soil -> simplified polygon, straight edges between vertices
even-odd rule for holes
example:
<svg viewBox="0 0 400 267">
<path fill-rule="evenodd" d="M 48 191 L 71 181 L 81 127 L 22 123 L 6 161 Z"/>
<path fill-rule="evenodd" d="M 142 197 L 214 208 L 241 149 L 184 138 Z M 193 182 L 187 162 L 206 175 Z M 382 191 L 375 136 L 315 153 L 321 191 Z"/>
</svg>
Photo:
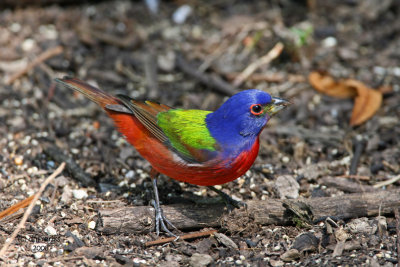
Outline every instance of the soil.
<svg viewBox="0 0 400 267">
<path fill-rule="evenodd" d="M 35 205 L 28 220 L 3 257 L 2 264 L 13 266 L 133 266 L 341 266 L 398 266 L 399 222 L 392 212 L 384 215 L 349 219 L 333 218 L 307 224 L 297 222 L 290 225 L 261 225 L 245 218 L 237 218 L 213 228 L 219 232 L 207 236 L 146 247 L 145 242 L 159 239 L 154 233 L 136 233 L 124 231 L 112 234 L 104 234 L 96 229 L 98 210 L 130 206 L 151 206 L 152 184 L 149 175 L 150 165 L 124 139 L 114 127 L 111 119 L 97 106 L 81 95 L 55 83 L 54 79 L 67 75 L 77 77 L 101 88 L 112 94 L 125 94 L 139 100 L 149 99 L 178 108 L 215 110 L 236 90 L 256 88 L 291 101 L 292 105 L 272 118 L 260 137 L 260 152 L 252 168 L 242 177 L 218 188 L 240 201 L 291 198 L 336 197 L 369 189 L 374 190 L 400 189 L 399 179 L 381 187 L 379 183 L 399 176 L 400 170 L 400 66 L 400 2 L 393 0 L 290 1 L 286 0 L 252 1 L 235 0 L 201 1 L 161 1 L 157 13 L 150 12 L 145 1 L 36 1 L 34 6 L 16 5 L 27 1 L 7 1 L 1 4 L 0 19 L 0 211 L 36 193 L 47 177 L 64 161 L 69 160 L 68 168 L 51 182 Z M 382 105 L 374 116 L 356 128 L 349 125 L 354 100 L 332 98 L 314 90 L 308 81 L 308 74 L 315 70 L 324 70 L 336 79 L 349 78 L 359 80 L 372 89 L 385 88 Z M 160 197 L 163 205 L 220 201 L 216 193 L 206 188 L 178 182 L 162 175 L 159 182 Z M 283 52 L 270 62 L 260 66 L 236 88 L 235 80 L 244 69 L 266 55 L 278 42 L 284 45 Z M 0 220 L 0 241 L 1 247 L 20 221 L 25 210 L 21 210 Z M 174 23 L 173 16 L 182 5 L 191 6 L 191 12 L 182 23 Z M 46 50 L 55 53 L 30 67 Z M 178 57 L 197 71 L 197 77 L 179 62 Z M 213 230 L 206 226 L 191 232 Z M 215 79 L 222 82 L 225 88 L 215 83 Z M 62 50 L 51 50 L 60 45 Z"/>
</svg>

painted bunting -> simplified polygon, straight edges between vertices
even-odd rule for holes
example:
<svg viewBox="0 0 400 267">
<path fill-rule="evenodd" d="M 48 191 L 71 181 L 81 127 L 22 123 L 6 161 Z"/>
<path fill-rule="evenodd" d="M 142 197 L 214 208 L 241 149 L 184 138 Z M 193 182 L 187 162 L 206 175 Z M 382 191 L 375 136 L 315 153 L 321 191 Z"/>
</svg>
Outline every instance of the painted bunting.
<svg viewBox="0 0 400 267">
<path fill-rule="evenodd" d="M 220 107 L 215 111 L 177 109 L 161 104 L 150 101 L 141 102 L 124 95 L 112 96 L 78 79 L 66 77 L 55 81 L 80 92 L 103 108 L 114 121 L 118 129 L 145 159 L 149 161 L 152 167 L 150 174 L 152 179 L 155 201 L 156 231 L 158 235 L 160 226 L 168 234 L 176 236 L 168 229 L 167 224 L 175 228 L 164 216 L 159 201 L 157 186 L 157 175 L 161 173 L 179 181 L 202 186 L 212 186 L 226 183 L 243 175 L 251 166 L 258 155 L 259 147 L 259 135 L 271 117 L 290 103 L 286 100 L 270 96 L 268 93 L 254 89 L 241 91 L 230 98 Z"/>
</svg>

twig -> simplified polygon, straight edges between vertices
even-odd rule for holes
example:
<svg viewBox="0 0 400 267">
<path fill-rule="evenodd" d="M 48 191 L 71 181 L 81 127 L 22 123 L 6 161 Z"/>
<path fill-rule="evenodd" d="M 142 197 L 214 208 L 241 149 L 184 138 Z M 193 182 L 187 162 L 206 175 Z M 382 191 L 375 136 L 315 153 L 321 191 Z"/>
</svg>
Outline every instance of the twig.
<svg viewBox="0 0 400 267">
<path fill-rule="evenodd" d="M 352 158 L 350 166 L 349 173 L 351 175 L 355 175 L 357 172 L 357 168 L 359 164 L 360 158 L 364 150 L 364 148 L 366 144 L 366 142 L 362 136 L 357 136 L 356 140 L 355 138 L 354 153 L 353 158 Z"/>
<path fill-rule="evenodd" d="M 199 71 L 184 59 L 183 56 L 178 54 L 176 58 L 176 64 L 179 69 L 186 74 L 192 77 L 202 83 L 217 90 L 219 92 L 229 96 L 233 95 L 240 91 L 239 90 L 227 82 L 221 79 L 219 76 L 206 74 Z"/>
<path fill-rule="evenodd" d="M 254 73 L 247 77 L 247 80 L 249 80 L 253 82 L 263 82 L 263 81 L 267 82 L 276 83 L 280 83 L 290 79 L 287 77 L 282 73 Z M 228 80 L 234 80 L 241 74 L 237 72 L 230 72 L 232 73 L 228 73 L 224 76 L 226 76 Z"/>
<path fill-rule="evenodd" d="M 399 209 L 400 208 L 396 207 L 394 208 L 394 212 L 396 220 L 396 224 L 397 242 L 397 253 L 398 263 L 400 263 L 400 218 Z"/>
<path fill-rule="evenodd" d="M 320 179 L 319 178 L 319 183 L 330 187 L 334 187 L 345 192 L 355 193 L 362 192 L 372 192 L 377 190 L 377 189 L 369 185 L 365 185 L 361 184 L 358 182 L 351 181 L 347 179 L 343 178 L 344 179 L 338 179 L 335 177 L 331 177 L 327 176 Z"/>
<path fill-rule="evenodd" d="M 343 178 L 354 179 L 358 180 L 369 181 L 370 179 L 370 177 L 369 176 L 357 175 L 341 175 L 339 176 L 335 176 L 338 178 Z"/>
<path fill-rule="evenodd" d="M 400 180 L 400 175 L 398 175 L 388 180 L 380 182 L 372 186 L 375 188 L 377 188 L 389 185 L 394 183 L 399 180 Z"/>
<path fill-rule="evenodd" d="M 138 46 L 142 42 L 138 35 L 132 34 L 127 35 L 123 38 L 110 34 L 103 30 L 98 30 L 93 27 L 85 25 L 87 27 L 82 26 L 78 32 L 82 41 L 88 43 L 94 45 L 92 40 L 87 40 L 87 36 L 91 38 L 94 38 L 100 41 L 110 45 L 125 49 L 130 48 L 132 49 Z"/>
<path fill-rule="evenodd" d="M 72 158 L 64 154 L 58 147 L 51 145 L 46 145 L 44 148 L 44 153 L 51 157 L 52 158 L 57 162 L 66 162 L 66 166 L 68 171 L 71 173 L 72 177 L 82 184 L 82 185 L 86 187 L 91 186 L 95 186 L 95 181 L 79 167 Z"/>
<path fill-rule="evenodd" d="M 48 177 L 41 186 L 39 190 L 34 196 L 30 204 L 25 212 L 23 217 L 12 234 L 6 241 L 0 251 L 0 258 L 2 258 L 9 246 L 13 241 L 18 234 L 19 232 L 24 226 L 29 216 L 30 215 L 35 204 L 46 187 L 50 182 L 62 172 L 65 166 L 65 165 L 64 161 L 55 171 L 55 172 Z"/>
<path fill-rule="evenodd" d="M 23 173 L 23 174 L 14 175 L 9 177 L 9 179 L 10 179 L 14 181 L 27 176 L 27 173 Z M 33 174 L 30 175 L 32 176 L 36 176 L 43 175 L 49 173 L 49 171 L 45 170 L 39 170 Z"/>
<path fill-rule="evenodd" d="M 278 42 L 267 54 L 252 63 L 243 70 L 235 79 L 233 83 L 233 85 L 237 87 L 238 86 L 242 84 L 244 80 L 245 80 L 255 71 L 262 66 L 268 64 L 273 60 L 279 56 L 283 50 L 284 46 L 281 42 Z"/>
<path fill-rule="evenodd" d="M 216 230 L 208 230 L 210 231 L 199 232 L 187 234 L 179 237 L 179 240 L 183 240 L 192 239 L 209 236 L 212 235 L 218 231 Z M 177 238 L 175 237 L 169 237 L 167 238 L 163 238 L 152 241 L 146 242 L 145 245 L 147 247 L 157 245 L 159 245 L 174 241 Z"/>
<path fill-rule="evenodd" d="M 23 208 L 24 208 L 29 205 L 34 197 L 34 195 L 33 195 L 29 197 L 12 206 L 1 212 L 0 213 L 0 220 L 5 217 L 14 213 Z"/>
<path fill-rule="evenodd" d="M 90 203 L 103 204 L 114 203 L 118 203 L 122 201 L 118 200 L 87 200 L 86 203 Z"/>
<path fill-rule="evenodd" d="M 41 63 L 63 52 L 63 47 L 61 46 L 57 46 L 55 47 L 50 49 L 46 51 L 41 54 L 34 60 L 23 69 L 22 70 L 17 72 L 10 77 L 6 82 L 7 85 L 11 85 L 14 81 L 20 78 L 20 77 L 24 75 L 36 66 Z"/>
</svg>

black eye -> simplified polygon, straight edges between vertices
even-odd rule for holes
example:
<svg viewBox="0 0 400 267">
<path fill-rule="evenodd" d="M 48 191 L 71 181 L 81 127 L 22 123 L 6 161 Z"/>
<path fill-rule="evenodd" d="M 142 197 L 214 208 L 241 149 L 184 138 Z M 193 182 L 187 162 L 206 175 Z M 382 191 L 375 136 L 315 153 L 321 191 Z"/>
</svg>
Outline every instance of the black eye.
<svg viewBox="0 0 400 267">
<path fill-rule="evenodd" d="M 255 104 L 251 105 L 250 109 L 252 114 L 255 115 L 259 115 L 263 113 L 263 109 L 261 105 L 259 104 Z"/>
</svg>

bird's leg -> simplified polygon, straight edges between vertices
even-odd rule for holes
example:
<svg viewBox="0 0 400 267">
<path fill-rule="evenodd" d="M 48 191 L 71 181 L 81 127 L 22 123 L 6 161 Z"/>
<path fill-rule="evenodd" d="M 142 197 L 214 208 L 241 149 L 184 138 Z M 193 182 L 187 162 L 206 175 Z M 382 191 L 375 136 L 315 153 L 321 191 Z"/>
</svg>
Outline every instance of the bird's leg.
<svg viewBox="0 0 400 267">
<path fill-rule="evenodd" d="M 158 172 L 153 169 L 152 169 L 150 173 L 150 177 L 152 178 L 154 197 L 153 205 L 155 209 L 155 223 L 156 233 L 158 237 L 160 230 L 160 224 L 163 231 L 172 236 L 179 238 L 179 237 L 170 231 L 167 227 L 169 224 L 172 228 L 177 229 L 169 220 L 164 217 L 163 211 L 160 205 L 158 190 L 157 185 L 157 180 Z"/>
<path fill-rule="evenodd" d="M 230 211 L 234 209 L 234 208 L 238 208 L 243 207 L 247 208 L 247 204 L 241 201 L 234 200 L 234 199 L 227 194 L 220 190 L 215 188 L 214 186 L 206 186 L 210 189 L 218 194 L 223 200 L 226 204 L 227 206 Z"/>
</svg>

